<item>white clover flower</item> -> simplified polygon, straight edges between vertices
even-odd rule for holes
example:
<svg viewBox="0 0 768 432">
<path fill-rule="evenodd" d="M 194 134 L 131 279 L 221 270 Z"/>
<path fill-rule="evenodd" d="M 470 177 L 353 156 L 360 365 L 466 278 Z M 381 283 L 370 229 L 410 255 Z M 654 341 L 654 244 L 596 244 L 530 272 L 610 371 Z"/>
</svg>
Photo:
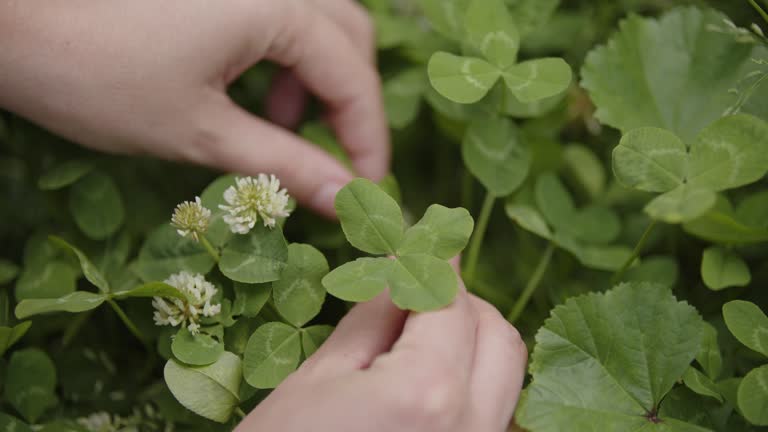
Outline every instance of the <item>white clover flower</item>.
<svg viewBox="0 0 768 432">
<path fill-rule="evenodd" d="M 178 234 L 185 238 L 188 235 L 196 241 L 199 241 L 199 237 L 207 231 L 210 221 L 211 215 L 211 211 L 203 206 L 199 197 L 196 197 L 194 202 L 189 201 L 183 202 L 176 207 L 171 219 L 171 225 L 177 229 Z"/>
<path fill-rule="evenodd" d="M 259 174 L 258 178 L 246 177 L 236 179 L 236 185 L 228 188 L 224 193 L 224 198 L 228 205 L 220 205 L 219 208 L 227 212 L 222 219 L 229 225 L 232 232 L 238 234 L 247 234 L 255 225 L 260 217 L 265 227 L 273 228 L 276 223 L 276 218 L 290 216 L 287 208 L 289 197 L 285 189 L 280 189 L 280 182 L 274 175 L 268 176 L 264 174 Z"/>
<path fill-rule="evenodd" d="M 221 304 L 211 304 L 212 298 L 217 292 L 215 286 L 204 279 L 203 275 L 186 272 L 180 272 L 169 277 L 165 282 L 176 288 L 185 295 L 186 299 L 154 297 L 152 303 L 155 309 L 154 316 L 155 325 L 162 326 L 168 325 L 175 326 L 186 325 L 191 334 L 198 334 L 200 327 L 199 320 L 203 317 L 212 317 L 221 312 Z"/>
<path fill-rule="evenodd" d="M 77 419 L 77 423 L 90 432 L 139 432 L 136 426 L 131 424 L 131 421 L 124 419 L 117 415 L 110 415 L 108 412 L 95 412 L 88 416 Z"/>
</svg>

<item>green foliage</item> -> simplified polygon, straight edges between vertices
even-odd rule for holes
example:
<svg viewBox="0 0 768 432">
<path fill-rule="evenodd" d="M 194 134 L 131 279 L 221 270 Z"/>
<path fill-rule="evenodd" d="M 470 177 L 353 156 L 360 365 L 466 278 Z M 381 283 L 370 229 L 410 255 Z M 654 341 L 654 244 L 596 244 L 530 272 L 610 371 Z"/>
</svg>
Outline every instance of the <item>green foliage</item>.
<svg viewBox="0 0 768 432">
<path fill-rule="evenodd" d="M 209 171 L 140 158 L 102 155 L 74 146 L 7 113 L 0 113 L 0 298 L 0 431 L 86 432 L 77 420 L 97 412 L 130 420 L 135 430 L 227 431 L 322 346 L 350 305 L 387 294 L 402 310 L 431 311 L 450 304 L 460 283 L 448 260 L 468 249 L 461 274 L 468 291 L 491 302 L 518 328 L 533 355 L 528 383 L 515 417 L 527 431 L 758 431 L 768 424 L 768 320 L 766 316 L 768 273 L 768 82 L 765 78 L 768 45 L 755 29 L 739 28 L 761 18 L 747 1 L 576 0 L 365 0 L 377 29 L 378 60 L 385 106 L 392 130 L 393 172 L 377 184 L 358 178 L 337 195 L 338 224 L 289 205 L 272 229 L 259 218 L 246 235 L 228 225 L 225 192 L 238 186 L 235 173 L 218 176 Z M 301 136 L 354 171 L 348 153 L 313 103 L 298 129 Z M 260 116 L 274 66 L 259 65 L 229 86 L 232 99 Z M 168 224 L 176 205 L 197 198 L 210 213 L 207 229 L 196 238 Z"/>
</svg>

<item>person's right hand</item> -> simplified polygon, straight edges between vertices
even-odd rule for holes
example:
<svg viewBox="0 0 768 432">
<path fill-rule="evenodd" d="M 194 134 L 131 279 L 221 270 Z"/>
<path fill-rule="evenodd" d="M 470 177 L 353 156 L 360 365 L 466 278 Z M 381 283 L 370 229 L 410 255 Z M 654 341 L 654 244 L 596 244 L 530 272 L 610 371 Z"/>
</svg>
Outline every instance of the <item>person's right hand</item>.
<svg viewBox="0 0 768 432">
<path fill-rule="evenodd" d="M 326 343 L 249 415 L 234 432 L 281 431 L 288 432 L 501 432 L 507 429 L 521 390 L 527 359 L 526 347 L 517 332 L 494 307 L 462 289 L 453 305 L 437 312 L 407 314 L 394 306 L 385 293 L 369 303 L 357 305 L 341 322 Z"/>
<path fill-rule="evenodd" d="M 65 2 L 27 1 L 0 2 L 0 105 L 76 142 L 97 150 L 115 153 L 142 154 L 199 164 L 248 175 L 263 173 L 275 174 L 299 202 L 331 218 L 334 214 L 333 201 L 336 191 L 355 176 L 329 155 L 279 126 L 294 125 L 302 114 L 305 89 L 319 97 L 328 108 L 327 117 L 349 155 L 357 175 L 379 181 L 388 171 L 390 153 L 388 131 L 381 101 L 379 76 L 376 72 L 373 28 L 365 11 L 353 0 L 230 0 L 217 3 L 205 0 L 70 0 Z M 261 60 L 271 60 L 284 66 L 287 72 L 278 77 L 268 101 L 268 121 L 253 116 L 231 102 L 225 88 L 244 71 Z"/>
</svg>

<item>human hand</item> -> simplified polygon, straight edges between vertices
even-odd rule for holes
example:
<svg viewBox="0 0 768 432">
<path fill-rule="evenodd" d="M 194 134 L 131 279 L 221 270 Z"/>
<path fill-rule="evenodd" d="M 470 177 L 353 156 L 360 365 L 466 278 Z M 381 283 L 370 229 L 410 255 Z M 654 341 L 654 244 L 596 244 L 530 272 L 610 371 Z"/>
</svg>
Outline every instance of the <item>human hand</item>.
<svg viewBox="0 0 768 432">
<path fill-rule="evenodd" d="M 501 432 L 507 429 L 521 390 L 527 358 L 526 348 L 517 332 L 494 307 L 462 289 L 455 302 L 450 307 L 434 312 L 408 315 L 394 306 L 385 293 L 369 303 L 359 304 L 350 311 L 324 345 L 252 412 L 248 415 L 234 432 L 269 431 L 296 432 L 308 431 L 359 432 Z"/>
<path fill-rule="evenodd" d="M 291 125 L 300 118 L 306 88 L 328 105 L 328 117 L 350 157 L 357 174 L 377 180 L 387 174 L 389 161 L 388 132 L 381 102 L 379 81 L 374 64 L 373 29 L 364 11 L 352 0 L 242 0 L 213 3 L 201 0 L 167 1 L 114 1 L 74 0 L 66 2 L 10 1 L 0 5 L 0 105 L 30 119 L 67 138 L 94 149 L 113 153 L 142 154 L 199 164 L 248 175 L 264 172 L 276 174 L 299 202 L 323 214 L 333 216 L 333 199 L 338 189 L 354 177 L 338 161 L 293 134 L 236 106 L 226 95 L 226 87 L 251 65 L 265 59 L 284 65 L 289 72 L 278 77 L 268 101 L 269 117 L 280 125 Z"/>
</svg>

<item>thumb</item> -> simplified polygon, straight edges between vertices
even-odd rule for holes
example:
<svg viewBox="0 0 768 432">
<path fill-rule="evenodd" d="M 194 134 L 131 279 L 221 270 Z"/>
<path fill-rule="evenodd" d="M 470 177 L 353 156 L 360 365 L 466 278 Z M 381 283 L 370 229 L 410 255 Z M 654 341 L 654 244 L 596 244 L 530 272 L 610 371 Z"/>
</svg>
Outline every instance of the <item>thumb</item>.
<svg viewBox="0 0 768 432">
<path fill-rule="evenodd" d="M 193 162 L 244 175 L 273 174 L 279 178 L 282 184 L 299 203 L 326 217 L 335 218 L 334 199 L 339 189 L 353 179 L 353 175 L 334 158 L 316 146 L 291 133 L 252 115 L 223 95 L 206 110 L 203 137 L 191 157 Z"/>
</svg>

